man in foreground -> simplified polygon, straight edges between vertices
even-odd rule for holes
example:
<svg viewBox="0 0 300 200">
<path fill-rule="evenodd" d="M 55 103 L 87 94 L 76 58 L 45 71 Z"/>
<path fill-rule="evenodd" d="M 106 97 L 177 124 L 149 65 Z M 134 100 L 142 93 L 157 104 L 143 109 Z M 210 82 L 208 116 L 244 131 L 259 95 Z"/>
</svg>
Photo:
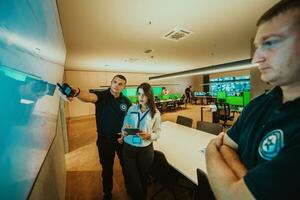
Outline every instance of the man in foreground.
<svg viewBox="0 0 300 200">
<path fill-rule="evenodd" d="M 268 82 L 274 86 L 270 92 L 257 97 L 252 101 L 244 109 L 238 120 L 226 134 L 222 133 L 215 139 L 211 141 L 207 147 L 206 154 L 207 174 L 209 182 L 214 194 L 217 199 L 228 199 L 232 200 L 237 199 L 299 199 L 300 161 L 300 79 L 300 1 L 296 0 L 286 0 L 278 3 L 265 13 L 258 21 L 258 29 L 254 43 L 257 48 L 252 62 L 260 64 L 258 68 L 261 73 L 261 78 L 264 82 Z"/>
</svg>

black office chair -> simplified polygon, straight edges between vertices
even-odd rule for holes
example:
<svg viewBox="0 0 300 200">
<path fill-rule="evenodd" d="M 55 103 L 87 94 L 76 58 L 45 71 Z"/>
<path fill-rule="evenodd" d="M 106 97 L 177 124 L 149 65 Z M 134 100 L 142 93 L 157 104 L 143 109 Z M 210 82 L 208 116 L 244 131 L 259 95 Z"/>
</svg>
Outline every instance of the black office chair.
<svg viewBox="0 0 300 200">
<path fill-rule="evenodd" d="M 181 105 L 185 105 L 185 109 L 187 105 L 185 98 L 186 99 L 185 95 L 182 95 L 180 99 L 180 100 L 177 101 L 177 107 L 181 109 L 182 111 L 182 109 Z"/>
<path fill-rule="evenodd" d="M 151 170 L 150 171 L 150 175 L 154 180 L 159 182 L 162 186 L 161 188 L 152 195 L 151 199 L 153 199 L 159 195 L 159 194 L 165 190 L 169 191 L 175 200 L 177 199 L 175 192 L 175 187 L 182 188 L 188 191 L 189 192 L 193 192 L 194 194 L 194 188 L 189 188 L 183 185 L 179 184 L 179 179 L 181 179 L 182 175 L 173 168 L 168 162 L 165 156 L 162 152 L 155 150 L 154 153 L 154 159 Z"/>
<path fill-rule="evenodd" d="M 218 103 L 225 103 L 226 101 L 226 99 L 218 99 Z"/>
<path fill-rule="evenodd" d="M 176 123 L 179 124 L 189 127 L 192 127 L 193 120 L 190 118 L 179 115 L 177 117 Z"/>
<path fill-rule="evenodd" d="M 224 121 L 223 126 L 223 127 L 227 127 L 230 126 L 226 124 L 228 120 L 233 121 L 234 117 L 235 116 L 231 115 L 230 109 L 230 105 L 227 103 L 218 103 L 216 104 L 217 108 L 217 111 L 218 119 Z"/>
<path fill-rule="evenodd" d="M 206 99 L 206 103 L 207 105 L 216 104 L 216 98 L 211 96 L 207 96 Z"/>
<path fill-rule="evenodd" d="M 208 122 L 201 121 L 197 121 L 196 129 L 207 132 L 212 134 L 217 135 L 221 132 L 222 132 L 223 128 L 223 126 L 219 124 Z"/>
<path fill-rule="evenodd" d="M 163 108 L 162 103 L 160 103 L 160 99 L 156 96 L 155 97 L 155 101 L 156 107 L 162 114 Z"/>
<path fill-rule="evenodd" d="M 214 194 L 213 193 L 211 189 L 206 175 L 202 170 L 198 168 L 197 171 L 197 179 L 198 183 L 197 188 L 197 192 L 196 199 L 199 200 L 215 200 Z"/>
<path fill-rule="evenodd" d="M 166 107 L 167 110 L 170 111 L 175 111 L 176 109 L 176 105 L 175 100 L 171 100 L 173 101 L 167 102 Z"/>
<path fill-rule="evenodd" d="M 191 97 L 191 104 L 193 104 L 193 101 L 196 106 L 197 104 L 198 98 L 195 96 L 193 92 L 190 94 L 192 94 Z"/>
</svg>

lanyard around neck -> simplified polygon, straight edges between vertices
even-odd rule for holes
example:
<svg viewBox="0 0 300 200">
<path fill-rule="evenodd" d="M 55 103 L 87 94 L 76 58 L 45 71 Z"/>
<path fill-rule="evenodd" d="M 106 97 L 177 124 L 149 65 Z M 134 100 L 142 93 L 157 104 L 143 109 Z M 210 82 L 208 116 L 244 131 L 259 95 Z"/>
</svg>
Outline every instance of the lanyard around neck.
<svg viewBox="0 0 300 200">
<path fill-rule="evenodd" d="M 147 115 L 150 111 L 150 109 L 148 109 L 142 116 L 141 118 L 140 113 L 141 112 L 131 112 L 131 113 L 139 115 L 138 116 L 138 123 L 137 128 L 140 128 L 140 123 Z"/>
</svg>

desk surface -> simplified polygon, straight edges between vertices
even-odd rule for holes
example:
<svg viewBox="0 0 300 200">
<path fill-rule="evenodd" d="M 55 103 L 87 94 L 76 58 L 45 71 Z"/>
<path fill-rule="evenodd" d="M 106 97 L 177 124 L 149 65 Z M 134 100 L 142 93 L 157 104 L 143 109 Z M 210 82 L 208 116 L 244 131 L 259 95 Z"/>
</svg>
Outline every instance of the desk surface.
<svg viewBox="0 0 300 200">
<path fill-rule="evenodd" d="M 154 149 L 160 151 L 164 153 L 169 163 L 176 169 L 196 184 L 197 184 L 197 176 L 196 169 L 199 168 L 206 173 L 206 169 L 205 156 L 204 150 L 211 139 L 215 138 L 216 136 L 199 130 L 183 126 L 170 121 L 162 122 L 160 138 L 154 143 Z"/>
<path fill-rule="evenodd" d="M 175 101 L 181 100 L 179 99 L 165 99 L 167 100 L 163 100 L 155 101 L 155 103 L 165 103 Z"/>
</svg>

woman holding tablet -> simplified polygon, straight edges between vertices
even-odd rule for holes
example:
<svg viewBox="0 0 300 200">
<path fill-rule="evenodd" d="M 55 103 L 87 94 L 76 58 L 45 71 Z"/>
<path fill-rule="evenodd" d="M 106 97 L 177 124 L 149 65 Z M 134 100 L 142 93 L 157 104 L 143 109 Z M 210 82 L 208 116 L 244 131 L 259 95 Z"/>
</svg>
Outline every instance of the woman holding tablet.
<svg viewBox="0 0 300 200">
<path fill-rule="evenodd" d="M 138 104 L 131 106 L 127 112 L 124 121 L 122 135 L 124 136 L 119 139 L 119 143 L 124 141 L 123 149 L 124 167 L 125 180 L 128 192 L 133 200 L 147 200 L 147 176 L 152 164 L 154 155 L 154 151 L 152 142 L 158 139 L 161 129 L 161 119 L 160 114 L 155 105 L 153 93 L 150 84 L 146 83 L 143 83 L 137 87 L 138 99 Z"/>
</svg>

